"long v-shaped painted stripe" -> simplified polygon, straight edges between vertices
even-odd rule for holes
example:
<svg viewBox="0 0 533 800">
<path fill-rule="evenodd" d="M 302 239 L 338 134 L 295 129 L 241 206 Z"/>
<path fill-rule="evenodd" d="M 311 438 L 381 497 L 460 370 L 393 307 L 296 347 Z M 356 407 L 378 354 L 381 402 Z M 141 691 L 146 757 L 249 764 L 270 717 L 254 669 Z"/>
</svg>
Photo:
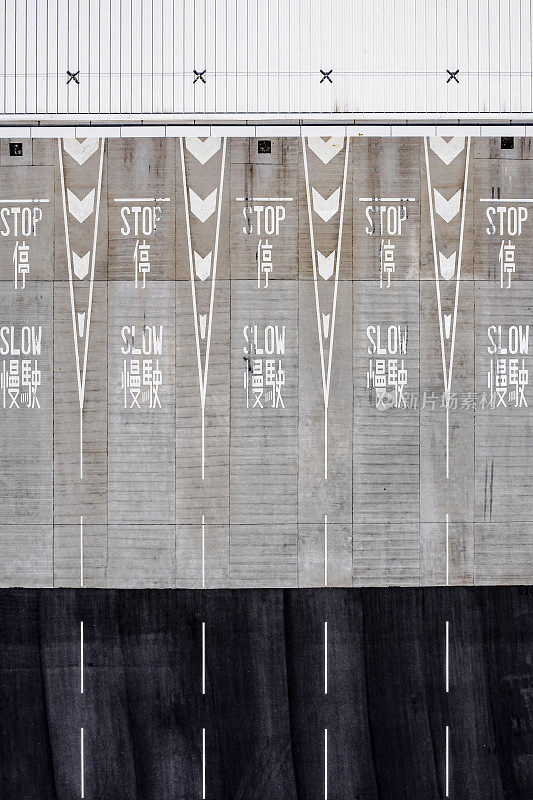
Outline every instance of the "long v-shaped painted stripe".
<svg viewBox="0 0 533 800">
<path fill-rule="evenodd" d="M 185 165 L 184 141 L 182 136 L 180 143 L 185 210 L 191 286 L 195 333 L 201 406 L 202 442 L 201 447 L 202 451 L 201 458 L 202 479 L 205 479 L 205 408 L 212 326 L 216 277 L 220 224 L 226 154 L 226 137 L 223 138 L 222 157 L 219 184 L 215 239 L 212 255 L 210 302 L 206 325 L 205 314 L 199 319 L 195 278 L 195 261 L 192 243 L 187 180 Z M 200 339 L 206 340 L 204 361 L 203 366 L 200 344 Z M 218 151 L 219 147 L 211 154 L 213 155 Z"/>
<path fill-rule="evenodd" d="M 340 213 L 335 260 L 334 278 L 333 301 L 331 309 L 325 309 L 328 313 L 324 314 L 320 306 L 317 260 L 317 252 L 315 246 L 311 188 L 309 178 L 306 138 L 302 137 L 308 213 L 311 243 L 314 285 L 317 322 L 320 353 L 324 408 L 324 478 L 328 479 L 328 416 L 331 370 L 335 328 L 338 283 L 346 189 L 347 171 L 349 152 L 349 137 L 346 138 L 345 156 L 340 206 Z M 324 352 L 324 341 L 327 337 L 326 332 L 329 336 L 329 345 L 327 349 L 327 358 Z M 327 320 L 327 325 L 323 321 L 325 316 Z M 329 318 L 329 312 L 331 316 L 331 322 Z"/>
<path fill-rule="evenodd" d="M 103 166 L 104 138 L 100 142 L 100 154 L 95 214 L 90 268 L 88 301 L 86 307 L 82 309 L 77 308 L 74 287 L 74 277 L 86 276 L 84 270 L 80 271 L 80 262 L 85 261 L 88 254 L 81 259 L 77 254 L 71 252 L 66 188 L 62 146 L 62 140 L 58 138 L 58 146 L 62 193 L 64 222 L 72 319 L 73 333 L 77 372 L 78 393 L 80 413 L 80 478 L 83 478 L 83 423 L 82 416 L 84 400 L 89 339 L 93 293 L 95 262 Z M 82 361 L 80 357 L 80 338 L 83 346 Z M 72 262 L 76 255 L 75 275 Z"/>
<path fill-rule="evenodd" d="M 465 167 L 462 194 L 460 230 L 455 273 L 455 288 L 453 309 L 451 315 L 443 311 L 441 293 L 441 264 L 446 265 L 442 275 L 445 280 L 449 280 L 454 276 L 446 271 L 448 263 L 452 260 L 452 256 L 447 258 L 438 250 L 435 226 L 435 211 L 428 146 L 428 138 L 424 140 L 428 192 L 429 200 L 436 288 L 444 388 L 446 403 L 446 475 L 449 479 L 449 405 L 451 390 L 454 357 L 458 302 L 460 286 L 463 242 L 466 200 L 470 149 L 470 136 L 466 140 L 466 150 Z"/>
</svg>

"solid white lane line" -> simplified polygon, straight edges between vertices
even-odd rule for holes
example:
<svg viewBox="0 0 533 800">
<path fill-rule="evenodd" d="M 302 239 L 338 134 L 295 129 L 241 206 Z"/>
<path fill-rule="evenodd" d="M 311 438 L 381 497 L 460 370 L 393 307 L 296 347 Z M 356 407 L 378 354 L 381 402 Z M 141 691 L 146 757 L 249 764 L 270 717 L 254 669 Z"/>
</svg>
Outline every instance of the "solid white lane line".
<svg viewBox="0 0 533 800">
<path fill-rule="evenodd" d="M 449 514 L 446 514 L 446 586 L 450 586 L 450 519 Z"/>
<path fill-rule="evenodd" d="M 324 585 L 327 586 L 328 584 L 328 519 L 326 514 L 324 517 Z"/>
<path fill-rule="evenodd" d="M 326 727 L 324 734 L 324 800 L 327 800 L 328 796 L 328 732 Z"/>
<path fill-rule="evenodd" d="M 83 589 L 84 581 L 84 565 L 83 542 L 83 516 L 80 516 L 80 585 Z"/>
<path fill-rule="evenodd" d="M 450 690 L 450 623 L 446 619 L 446 692 L 448 693 Z"/>
<path fill-rule="evenodd" d="M 206 748 L 205 731 L 205 727 L 202 730 L 202 800 L 205 800 L 206 796 L 206 780 L 205 776 L 206 766 Z"/>
<path fill-rule="evenodd" d="M 240 197 L 235 197 L 236 202 L 243 202 L 247 201 L 260 202 L 292 202 L 294 198 L 290 197 L 252 197 L 248 198 Z"/>
<path fill-rule="evenodd" d="M 326 620 L 324 623 L 324 693 L 327 694 L 328 692 L 328 628 L 328 624 Z"/>
<path fill-rule="evenodd" d="M 205 515 L 202 515 L 202 588 L 205 588 Z"/>
<path fill-rule="evenodd" d="M 82 695 L 84 692 L 84 624 L 81 620 L 80 627 L 80 691 Z"/>
<path fill-rule="evenodd" d="M 479 202 L 485 202 L 497 204 L 502 203 L 533 203 L 533 198 L 480 198 Z"/>
<path fill-rule="evenodd" d="M 84 787 L 84 729 L 85 728 L 81 727 L 80 732 L 80 770 L 81 792 L 81 796 L 82 800 L 85 796 Z"/>
<path fill-rule="evenodd" d="M 205 695 L 205 622 L 202 622 L 202 694 Z"/>
<path fill-rule="evenodd" d="M 449 798 L 449 726 L 446 726 L 446 762 L 445 769 L 446 773 L 445 778 L 445 796 Z"/>
</svg>

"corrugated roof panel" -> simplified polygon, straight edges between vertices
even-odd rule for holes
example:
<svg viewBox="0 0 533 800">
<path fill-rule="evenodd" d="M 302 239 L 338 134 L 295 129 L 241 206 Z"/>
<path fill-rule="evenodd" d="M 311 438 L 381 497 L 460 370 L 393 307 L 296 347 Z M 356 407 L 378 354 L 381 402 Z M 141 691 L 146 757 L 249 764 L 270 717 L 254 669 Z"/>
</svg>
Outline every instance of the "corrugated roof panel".
<svg viewBox="0 0 533 800">
<path fill-rule="evenodd" d="M 152 115 L 262 115 L 266 117 L 338 113 L 353 117 L 377 114 L 409 116 L 446 114 L 469 117 L 479 114 L 527 115 L 533 112 L 531 0 L 362 0 L 90 0 L 6 0 L 0 6 L 0 113 L 7 115 L 111 115 L 132 114 L 148 118 Z"/>
</svg>

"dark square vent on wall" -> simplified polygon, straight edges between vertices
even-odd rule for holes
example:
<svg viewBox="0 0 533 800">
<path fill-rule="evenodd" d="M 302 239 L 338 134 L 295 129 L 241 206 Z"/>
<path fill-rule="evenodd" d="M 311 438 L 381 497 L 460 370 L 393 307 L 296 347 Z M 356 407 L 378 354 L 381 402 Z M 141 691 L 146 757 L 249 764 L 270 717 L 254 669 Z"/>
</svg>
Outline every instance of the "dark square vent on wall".
<svg viewBox="0 0 533 800">
<path fill-rule="evenodd" d="M 9 142 L 9 153 L 11 157 L 22 156 L 23 154 L 23 146 L 22 142 Z"/>
<path fill-rule="evenodd" d="M 501 137 L 501 149 L 510 149 L 510 150 L 514 149 L 514 137 Z"/>
<path fill-rule="evenodd" d="M 258 154 L 270 154 L 271 152 L 271 140 L 258 140 Z"/>
</svg>

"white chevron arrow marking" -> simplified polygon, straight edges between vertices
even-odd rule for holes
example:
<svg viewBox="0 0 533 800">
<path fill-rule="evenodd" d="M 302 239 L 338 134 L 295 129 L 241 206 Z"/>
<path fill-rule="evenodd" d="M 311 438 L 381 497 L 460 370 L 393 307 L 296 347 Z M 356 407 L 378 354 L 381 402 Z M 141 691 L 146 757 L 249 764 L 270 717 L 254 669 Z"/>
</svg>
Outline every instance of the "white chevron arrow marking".
<svg viewBox="0 0 533 800">
<path fill-rule="evenodd" d="M 344 137 L 330 137 L 326 139 L 319 137 L 308 137 L 308 146 L 323 163 L 326 164 L 334 158 L 334 156 L 342 150 L 344 145 Z"/>
<path fill-rule="evenodd" d="M 456 262 L 456 252 L 454 251 L 451 255 L 447 257 L 443 253 L 439 251 L 439 263 L 440 273 L 444 280 L 449 280 L 454 277 L 455 272 Z"/>
<path fill-rule="evenodd" d="M 63 139 L 63 145 L 65 150 L 79 165 L 83 165 L 98 149 L 100 143 L 98 138 L 87 138 L 82 141 L 74 138 L 69 139 Z"/>
<path fill-rule="evenodd" d="M 448 201 L 437 189 L 434 189 L 435 212 L 448 223 L 459 213 L 461 206 L 461 201 L 462 189 L 458 190 Z"/>
<path fill-rule="evenodd" d="M 443 315 L 444 319 L 445 335 L 446 339 L 450 338 L 451 329 L 452 315 L 450 314 L 445 314 Z"/>
<path fill-rule="evenodd" d="M 202 340 L 205 339 L 206 332 L 207 314 L 199 314 L 198 316 L 199 320 L 200 334 Z"/>
<path fill-rule="evenodd" d="M 326 314 L 322 313 L 323 327 L 324 334 L 324 338 L 328 339 L 330 324 L 330 314 Z"/>
<path fill-rule="evenodd" d="M 85 312 L 79 312 L 77 313 L 78 323 L 78 333 L 80 338 L 83 338 L 85 326 L 85 316 L 86 316 Z"/>
<path fill-rule="evenodd" d="M 321 194 L 313 187 L 312 189 L 313 207 L 315 212 L 327 223 L 338 211 L 340 198 L 340 187 L 335 190 L 327 199 L 323 198 Z"/>
<path fill-rule="evenodd" d="M 204 140 L 197 137 L 185 137 L 185 141 L 186 147 L 191 153 L 203 166 L 211 157 L 217 153 L 221 145 L 221 137 L 210 137 Z"/>
<path fill-rule="evenodd" d="M 196 275 L 201 281 L 205 281 L 209 276 L 211 272 L 212 250 L 204 257 L 202 257 L 194 250 L 195 271 Z"/>
<path fill-rule="evenodd" d="M 193 190 L 189 187 L 190 205 L 191 212 L 202 222 L 204 222 L 215 212 L 216 208 L 217 188 L 215 188 L 204 200 Z"/>
<path fill-rule="evenodd" d="M 333 274 L 335 261 L 335 256 L 336 252 L 335 250 L 326 257 L 317 249 L 318 265 L 318 271 L 320 275 L 324 280 L 328 280 Z"/>
<path fill-rule="evenodd" d="M 78 197 L 67 187 L 68 205 L 69 211 L 79 223 L 83 223 L 92 213 L 94 208 L 95 190 L 94 188 L 80 201 Z"/>
<path fill-rule="evenodd" d="M 429 137 L 430 149 L 448 166 L 465 147 L 465 137 L 452 137 L 449 141 L 445 141 L 442 137 Z"/>
<path fill-rule="evenodd" d="M 76 252 L 72 251 L 73 261 L 73 270 L 76 277 L 82 280 L 87 276 L 89 269 L 90 250 L 81 258 Z"/>
</svg>

